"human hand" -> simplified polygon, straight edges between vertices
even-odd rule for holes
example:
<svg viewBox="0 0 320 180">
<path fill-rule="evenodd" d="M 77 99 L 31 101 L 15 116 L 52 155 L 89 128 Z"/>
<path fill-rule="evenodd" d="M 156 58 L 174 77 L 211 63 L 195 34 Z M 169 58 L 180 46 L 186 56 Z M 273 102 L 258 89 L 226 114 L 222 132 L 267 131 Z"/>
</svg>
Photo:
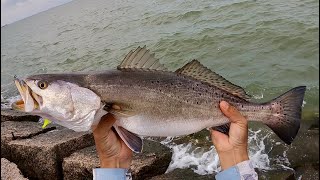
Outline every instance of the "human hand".
<svg viewBox="0 0 320 180">
<path fill-rule="evenodd" d="M 226 135 L 220 132 L 215 130 L 211 130 L 211 137 L 214 145 L 217 151 L 219 157 L 222 170 L 224 170 L 239 163 L 243 161 L 249 160 L 248 151 L 247 152 L 248 142 L 248 124 L 246 118 L 234 107 L 230 105 L 227 102 L 223 101 L 220 104 L 220 108 L 226 117 L 228 117 L 231 123 L 229 132 L 229 136 Z"/>
<path fill-rule="evenodd" d="M 117 120 L 110 114 L 105 114 L 101 119 L 99 123 L 93 132 L 96 147 L 100 162 L 100 167 L 103 168 L 124 168 L 129 169 L 132 159 L 133 153 L 115 132 L 113 128 L 112 127 L 114 123 Z"/>
</svg>

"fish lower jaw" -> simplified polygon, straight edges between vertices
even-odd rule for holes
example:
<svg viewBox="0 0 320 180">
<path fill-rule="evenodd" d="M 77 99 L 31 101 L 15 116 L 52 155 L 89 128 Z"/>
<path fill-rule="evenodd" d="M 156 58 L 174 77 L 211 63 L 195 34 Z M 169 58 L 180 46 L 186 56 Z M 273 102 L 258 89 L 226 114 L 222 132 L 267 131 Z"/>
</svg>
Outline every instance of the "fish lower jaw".
<svg viewBox="0 0 320 180">
<path fill-rule="evenodd" d="M 12 109 L 19 111 L 26 112 L 29 112 L 39 109 L 39 104 L 36 102 L 34 102 L 33 107 L 31 111 L 30 110 L 28 111 L 26 109 L 25 102 L 21 99 L 17 101 L 15 101 L 15 102 L 11 104 Z"/>
<path fill-rule="evenodd" d="M 24 101 L 22 99 L 17 101 L 16 100 L 13 104 L 12 102 L 11 108 L 12 106 L 12 109 L 20 111 L 24 111 L 25 109 Z"/>
</svg>

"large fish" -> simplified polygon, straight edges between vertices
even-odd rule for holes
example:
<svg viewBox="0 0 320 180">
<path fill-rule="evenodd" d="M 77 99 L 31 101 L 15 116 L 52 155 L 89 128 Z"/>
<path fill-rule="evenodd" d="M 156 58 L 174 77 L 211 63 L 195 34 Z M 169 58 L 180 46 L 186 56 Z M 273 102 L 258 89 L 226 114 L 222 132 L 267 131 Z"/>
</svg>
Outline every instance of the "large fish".
<svg viewBox="0 0 320 180">
<path fill-rule="evenodd" d="M 213 127 L 227 134 L 229 121 L 222 113 L 219 107 L 219 102 L 225 100 L 234 106 L 250 121 L 259 121 L 270 127 L 286 144 L 291 144 L 299 129 L 301 116 L 301 108 L 306 87 L 302 86 L 294 88 L 269 102 L 263 103 L 250 102 L 249 97 L 242 88 L 231 83 L 202 65 L 195 59 L 173 73 L 169 71 L 145 48 L 138 47 L 135 51 L 130 51 L 116 70 L 99 72 L 31 75 L 23 80 L 15 79 L 16 85 L 23 99 L 12 104 L 13 108 L 50 119 L 56 123 L 76 131 L 85 131 L 89 130 L 98 123 L 101 117 L 107 113 L 113 114 L 117 120 L 113 127 L 129 148 L 135 152 L 141 152 L 143 143 L 140 136 L 179 136 L 194 133 L 205 128 Z"/>
</svg>

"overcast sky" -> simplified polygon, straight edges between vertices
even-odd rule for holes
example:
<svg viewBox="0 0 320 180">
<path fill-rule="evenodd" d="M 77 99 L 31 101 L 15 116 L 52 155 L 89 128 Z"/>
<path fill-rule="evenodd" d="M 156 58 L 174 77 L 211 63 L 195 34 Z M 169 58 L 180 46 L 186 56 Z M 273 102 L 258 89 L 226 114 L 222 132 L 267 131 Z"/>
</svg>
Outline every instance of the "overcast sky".
<svg viewBox="0 0 320 180">
<path fill-rule="evenodd" d="M 16 21 L 20 20 L 38 13 L 68 2 L 73 1 L 71 0 L 1 0 L 1 26 L 12 23 Z"/>
</svg>

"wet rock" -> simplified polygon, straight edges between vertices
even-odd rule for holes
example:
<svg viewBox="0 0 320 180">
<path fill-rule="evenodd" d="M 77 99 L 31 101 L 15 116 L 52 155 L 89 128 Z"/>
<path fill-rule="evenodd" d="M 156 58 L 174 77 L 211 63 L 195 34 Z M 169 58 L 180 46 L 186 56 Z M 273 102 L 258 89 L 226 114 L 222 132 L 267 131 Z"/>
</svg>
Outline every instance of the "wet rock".
<svg viewBox="0 0 320 180">
<path fill-rule="evenodd" d="M 290 166 L 291 167 L 295 167 L 300 166 L 306 163 L 319 163 L 319 131 L 317 130 L 308 130 L 306 131 L 300 131 L 297 136 L 296 138 L 291 145 L 286 145 L 282 144 L 274 146 L 270 153 L 271 157 L 279 157 L 284 156 L 289 160 Z M 278 158 L 273 158 L 276 159 Z"/>
<path fill-rule="evenodd" d="M 139 154 L 135 154 L 133 158 L 133 161 L 131 165 L 132 175 L 133 179 L 138 179 L 136 180 L 142 179 L 142 180 L 150 178 L 157 175 L 165 173 L 171 161 L 172 153 L 170 149 L 156 141 L 144 140 L 143 152 Z"/>
<path fill-rule="evenodd" d="M 177 137 L 172 141 L 176 144 L 190 143 L 190 142 L 195 145 L 199 147 L 205 148 L 208 149 L 212 146 L 212 142 L 210 136 L 210 132 L 208 130 L 204 129 L 200 131 L 189 135 L 178 137 Z"/>
<path fill-rule="evenodd" d="M 170 149 L 160 144 L 160 143 L 147 140 L 144 140 L 144 148 L 142 154 L 134 154 L 133 161 L 131 167 L 132 176 L 134 180 L 141 179 L 147 179 L 165 172 L 171 160 L 171 155 Z M 95 146 L 90 146 L 92 147 L 85 148 L 72 154 L 72 155 L 64 159 L 63 164 L 63 171 L 65 180 L 78 179 L 92 179 L 92 169 L 99 167 L 99 160 L 96 151 Z"/>
<path fill-rule="evenodd" d="M 296 177 L 298 178 L 301 178 L 302 180 L 319 179 L 319 164 L 305 164 L 301 166 L 299 166 L 294 168 L 296 173 Z"/>
<path fill-rule="evenodd" d="M 275 179 L 284 180 L 296 180 L 295 175 L 293 170 L 264 170 L 256 169 L 255 171 L 257 172 L 259 180 L 271 180 Z"/>
<path fill-rule="evenodd" d="M 14 109 L 2 109 L 1 112 L 1 122 L 8 121 L 29 121 L 38 122 L 39 120 L 39 116 L 30 115 L 30 114 L 13 110 Z"/>
<path fill-rule="evenodd" d="M 190 169 L 176 169 L 168 173 L 156 176 L 151 178 L 151 180 L 177 180 L 181 179 L 186 180 L 211 180 L 215 179 L 213 174 L 211 175 L 200 175 L 194 172 Z"/>
<path fill-rule="evenodd" d="M 1 125 L 1 135 L 1 150 L 4 149 L 4 153 L 1 152 L 2 157 L 4 157 L 18 165 L 24 175 L 32 179 L 62 179 L 62 164 L 63 158 L 68 156 L 77 150 L 93 145 L 94 143 L 92 134 L 87 132 L 76 132 L 57 126 L 49 131 L 38 133 L 42 130 L 38 123 L 26 122 L 2 122 Z M 15 133 L 16 139 L 9 138 L 13 129 Z"/>
<path fill-rule="evenodd" d="M 28 180 L 28 179 L 24 177 L 21 173 L 22 172 L 18 169 L 17 165 L 11 162 L 4 158 L 1 158 L 1 179 L 4 180 Z"/>
</svg>

